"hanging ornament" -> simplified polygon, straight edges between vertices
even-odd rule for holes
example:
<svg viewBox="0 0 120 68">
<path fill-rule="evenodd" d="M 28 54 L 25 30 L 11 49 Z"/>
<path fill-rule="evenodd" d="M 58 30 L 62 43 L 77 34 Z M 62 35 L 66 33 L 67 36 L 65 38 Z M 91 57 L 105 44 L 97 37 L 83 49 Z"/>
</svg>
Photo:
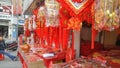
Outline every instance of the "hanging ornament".
<svg viewBox="0 0 120 68">
<path fill-rule="evenodd" d="M 39 11 L 38 9 L 37 21 L 41 22 L 40 23 L 40 27 L 44 27 L 46 19 L 45 16 L 45 7 L 44 6 L 40 6 Z"/>
<path fill-rule="evenodd" d="M 59 11 L 59 3 L 55 0 L 47 0 L 45 1 L 46 11 L 46 26 L 58 26 L 59 24 L 59 15 L 58 17 Z"/>
<path fill-rule="evenodd" d="M 120 8 L 119 4 L 119 0 L 95 0 L 95 26 L 94 24 L 95 29 L 100 31 L 103 30 L 111 31 L 119 27 L 119 13 L 120 15 L 119 11 L 120 13 L 119 6 Z"/>
<path fill-rule="evenodd" d="M 105 14 L 104 9 L 105 7 L 104 0 L 95 0 L 95 4 L 93 6 L 95 7 L 92 9 L 95 9 L 95 19 L 94 28 L 99 31 L 101 31 L 103 28 L 105 24 L 104 17 L 105 19 Z"/>
<path fill-rule="evenodd" d="M 120 12 L 119 14 L 120 9 L 119 11 L 120 4 L 119 6 L 119 0 L 108 0 L 104 2 L 106 6 L 105 7 L 105 20 L 106 24 L 105 22 L 104 30 L 111 31 L 118 28 L 119 26 L 120 22 L 119 19 L 120 21 L 119 16 Z"/>
<path fill-rule="evenodd" d="M 30 34 L 29 25 L 29 21 L 28 17 L 25 21 L 24 32 L 25 32 L 25 36 L 28 37 L 32 34 Z"/>
</svg>

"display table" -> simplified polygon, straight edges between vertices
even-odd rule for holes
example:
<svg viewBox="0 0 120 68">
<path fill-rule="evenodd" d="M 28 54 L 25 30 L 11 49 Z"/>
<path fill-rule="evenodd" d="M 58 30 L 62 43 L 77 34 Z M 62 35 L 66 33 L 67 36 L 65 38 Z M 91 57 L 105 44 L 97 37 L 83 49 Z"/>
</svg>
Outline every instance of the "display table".
<svg viewBox="0 0 120 68">
<path fill-rule="evenodd" d="M 23 68 L 45 68 L 43 67 L 49 68 L 50 63 L 52 60 L 52 63 L 56 63 L 57 61 L 65 59 L 65 56 L 66 52 L 54 52 L 54 56 L 48 57 L 43 57 L 42 52 L 36 52 L 34 53 L 31 51 L 27 53 L 24 53 L 19 47 L 18 54 L 19 58 L 20 56 L 20 60 L 23 66 Z M 43 50 L 42 49 L 42 51 L 43 51 Z"/>
<path fill-rule="evenodd" d="M 18 55 L 22 64 L 22 68 L 43 68 L 46 67 L 44 65 L 43 59 L 40 58 L 40 57 L 34 56 L 33 58 L 31 58 L 32 56 L 30 54 L 32 54 L 32 53 L 24 53 L 24 52 L 22 52 L 22 50 L 19 48 L 19 50 L 18 50 Z M 36 57 L 36 58 L 35 58 Z M 33 58 L 34 58 L 34 59 Z M 33 59 L 33 60 L 32 60 Z"/>
</svg>

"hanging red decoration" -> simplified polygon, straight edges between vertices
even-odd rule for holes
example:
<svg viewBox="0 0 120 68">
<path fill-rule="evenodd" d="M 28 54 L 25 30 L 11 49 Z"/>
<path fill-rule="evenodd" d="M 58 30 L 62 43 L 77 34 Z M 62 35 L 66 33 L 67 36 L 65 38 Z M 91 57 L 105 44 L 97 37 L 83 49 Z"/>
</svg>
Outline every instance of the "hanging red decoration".
<svg viewBox="0 0 120 68">
<path fill-rule="evenodd" d="M 92 24 L 92 40 L 91 45 L 91 49 L 94 49 L 94 41 L 98 33 L 98 31 L 94 29 L 94 26 Z"/>
<path fill-rule="evenodd" d="M 77 17 L 73 17 L 69 19 L 68 25 L 68 29 L 80 30 L 80 29 L 82 26 L 81 20 Z"/>
<path fill-rule="evenodd" d="M 58 3 L 59 1 L 61 5 L 67 9 L 70 13 L 71 14 L 75 16 L 80 14 L 84 9 L 90 5 L 92 5 L 90 4 L 94 2 L 94 0 L 58 0 Z"/>
<path fill-rule="evenodd" d="M 65 28 L 63 28 L 62 31 L 63 32 L 62 37 L 62 50 L 66 50 L 68 45 L 67 41 L 68 43 L 69 34 L 69 30 Z"/>
<path fill-rule="evenodd" d="M 30 30 L 28 28 L 29 20 L 27 18 L 25 21 L 24 31 L 25 29 L 25 36 L 28 37 L 31 35 L 30 32 Z"/>
</svg>

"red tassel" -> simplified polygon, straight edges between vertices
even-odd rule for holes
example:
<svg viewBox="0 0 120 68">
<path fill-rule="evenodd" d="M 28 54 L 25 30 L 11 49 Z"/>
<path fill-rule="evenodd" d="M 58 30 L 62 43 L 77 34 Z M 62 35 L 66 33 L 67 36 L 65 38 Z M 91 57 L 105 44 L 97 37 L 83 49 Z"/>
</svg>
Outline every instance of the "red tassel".
<svg viewBox="0 0 120 68">
<path fill-rule="evenodd" d="M 92 38 L 91 49 L 94 49 L 94 41 L 98 33 L 98 31 L 94 29 L 94 26 L 92 26 Z"/>
<path fill-rule="evenodd" d="M 55 44 L 57 49 L 59 49 L 59 36 L 58 27 L 56 27 L 55 34 L 56 34 L 55 39 Z"/>
<path fill-rule="evenodd" d="M 63 27 L 59 26 L 59 41 L 60 49 L 62 49 L 62 28 Z"/>
</svg>

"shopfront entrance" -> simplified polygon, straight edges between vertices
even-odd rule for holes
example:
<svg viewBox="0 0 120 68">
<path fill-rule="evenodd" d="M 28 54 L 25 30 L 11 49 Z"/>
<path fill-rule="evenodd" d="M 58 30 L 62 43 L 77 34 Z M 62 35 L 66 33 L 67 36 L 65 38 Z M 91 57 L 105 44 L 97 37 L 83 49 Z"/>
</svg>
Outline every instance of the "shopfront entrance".
<svg viewBox="0 0 120 68">
<path fill-rule="evenodd" d="M 8 36 L 8 26 L 2 25 L 0 25 L 0 34 L 5 38 L 9 37 Z"/>
</svg>

